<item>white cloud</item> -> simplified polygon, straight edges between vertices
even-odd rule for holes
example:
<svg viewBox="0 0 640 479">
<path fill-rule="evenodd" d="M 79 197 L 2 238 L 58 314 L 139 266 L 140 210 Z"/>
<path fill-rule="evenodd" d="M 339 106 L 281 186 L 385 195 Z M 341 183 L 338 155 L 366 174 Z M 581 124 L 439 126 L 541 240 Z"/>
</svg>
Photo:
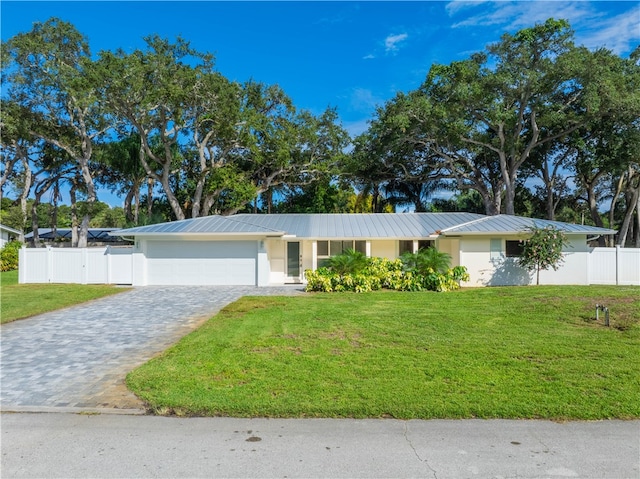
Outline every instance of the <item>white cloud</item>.
<svg viewBox="0 0 640 479">
<path fill-rule="evenodd" d="M 494 1 L 490 2 L 464 2 L 470 5 L 483 7 L 481 11 L 454 24 L 453 28 L 466 27 L 500 25 L 509 30 L 531 26 L 536 23 L 541 23 L 551 17 L 559 19 L 566 19 L 573 23 L 594 14 L 590 2 L 576 1 L 563 2 L 551 1 L 511 1 L 507 2 Z M 451 16 L 459 14 L 462 8 L 448 10 Z"/>
<path fill-rule="evenodd" d="M 368 54 L 364 56 L 363 59 L 368 60 L 368 59 L 372 59 L 376 58 L 375 55 L 371 54 Z"/>
<path fill-rule="evenodd" d="M 452 25 L 453 28 L 499 26 L 501 30 L 511 31 L 532 26 L 537 23 L 542 23 L 551 17 L 558 19 L 567 19 L 576 33 L 576 43 L 584 45 L 590 48 L 605 47 L 619 54 L 633 49 L 640 39 L 640 7 L 635 4 L 627 11 L 614 17 L 608 17 L 604 11 L 598 9 L 598 4 L 579 0 L 569 1 L 492 1 L 480 2 L 461 0 L 450 2 L 446 7 L 449 16 L 460 20 Z M 599 4 L 605 6 L 606 2 Z"/>
<path fill-rule="evenodd" d="M 445 9 L 450 16 L 454 15 L 463 10 L 480 5 L 486 2 L 482 0 L 475 1 L 469 0 L 453 0 L 446 5 Z"/>
<path fill-rule="evenodd" d="M 577 37 L 577 43 L 581 44 L 591 49 L 595 48 L 604 47 L 613 51 L 614 53 L 619 54 L 633 50 L 640 42 L 640 7 L 635 7 L 629 11 L 614 17 L 603 19 L 599 19 L 589 24 L 585 29 L 585 33 Z"/>
<path fill-rule="evenodd" d="M 398 45 L 409 37 L 407 33 L 403 33 L 401 34 L 394 34 L 387 36 L 384 43 L 385 45 L 385 51 L 388 53 L 397 51 L 399 47 Z"/>
</svg>

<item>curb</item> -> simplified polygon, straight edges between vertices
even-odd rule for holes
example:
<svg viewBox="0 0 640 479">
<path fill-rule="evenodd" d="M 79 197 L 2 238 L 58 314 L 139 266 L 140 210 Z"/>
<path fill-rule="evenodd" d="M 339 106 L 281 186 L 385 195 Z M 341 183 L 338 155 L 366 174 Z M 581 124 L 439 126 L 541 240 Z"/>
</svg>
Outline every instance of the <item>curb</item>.
<svg viewBox="0 0 640 479">
<path fill-rule="evenodd" d="M 4 406 L 0 408 L 0 414 L 17 413 L 61 413 L 85 415 L 100 415 L 104 414 L 117 415 L 146 415 L 147 411 L 143 409 L 98 408 L 92 407 L 60 407 L 38 406 Z"/>
</svg>

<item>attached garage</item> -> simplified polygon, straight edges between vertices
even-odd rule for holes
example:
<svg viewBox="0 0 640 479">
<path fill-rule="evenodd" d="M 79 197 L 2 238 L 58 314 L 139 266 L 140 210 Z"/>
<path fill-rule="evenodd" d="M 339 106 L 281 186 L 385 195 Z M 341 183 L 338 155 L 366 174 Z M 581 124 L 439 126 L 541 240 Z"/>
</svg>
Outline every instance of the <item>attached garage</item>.
<svg viewBox="0 0 640 479">
<path fill-rule="evenodd" d="M 258 241 L 181 241 L 147 240 L 145 246 L 147 284 L 152 285 L 257 285 L 257 263 Z"/>
</svg>

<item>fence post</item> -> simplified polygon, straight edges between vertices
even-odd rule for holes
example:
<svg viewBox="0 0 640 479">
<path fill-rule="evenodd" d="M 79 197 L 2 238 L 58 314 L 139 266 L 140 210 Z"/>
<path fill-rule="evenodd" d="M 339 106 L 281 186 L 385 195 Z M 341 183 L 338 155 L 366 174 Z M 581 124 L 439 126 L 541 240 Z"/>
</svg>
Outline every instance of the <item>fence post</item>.
<svg viewBox="0 0 640 479">
<path fill-rule="evenodd" d="M 52 281 L 53 261 L 53 255 L 51 250 L 51 246 L 46 245 L 46 273 L 47 283 L 51 283 Z"/>
<path fill-rule="evenodd" d="M 620 245 L 615 245 L 616 251 L 616 285 L 620 285 L 620 276 L 621 262 Z"/>
<path fill-rule="evenodd" d="M 105 252 L 106 258 L 107 280 L 107 284 L 112 284 L 112 275 L 111 271 L 112 267 L 111 260 L 111 246 L 107 244 Z"/>
<path fill-rule="evenodd" d="M 26 246 L 24 245 L 20 248 L 19 253 L 18 278 L 18 281 L 20 284 L 26 282 Z"/>
</svg>

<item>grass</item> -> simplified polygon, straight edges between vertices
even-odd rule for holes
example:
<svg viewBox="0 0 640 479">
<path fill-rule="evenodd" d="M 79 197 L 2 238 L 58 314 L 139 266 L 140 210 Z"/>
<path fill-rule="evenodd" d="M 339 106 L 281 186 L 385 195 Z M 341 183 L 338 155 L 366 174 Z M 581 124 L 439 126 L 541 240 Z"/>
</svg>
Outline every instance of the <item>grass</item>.
<svg viewBox="0 0 640 479">
<path fill-rule="evenodd" d="M 301 297 L 245 298 L 231 305 L 159 357 L 129 373 L 126 384 L 158 414 L 213 416 L 276 417 L 514 418 L 591 419 L 640 417 L 640 287 L 525 287 L 466 289 L 449 293 L 415 293 L 317 294 Z M 596 302 L 610 307 L 612 328 L 594 322 Z"/>
<path fill-rule="evenodd" d="M 55 310 L 124 291 L 124 289 L 108 285 L 51 284 L 18 284 L 18 271 L 10 271 L 0 273 L 0 323 L 4 324 L 16 320 Z"/>
</svg>

